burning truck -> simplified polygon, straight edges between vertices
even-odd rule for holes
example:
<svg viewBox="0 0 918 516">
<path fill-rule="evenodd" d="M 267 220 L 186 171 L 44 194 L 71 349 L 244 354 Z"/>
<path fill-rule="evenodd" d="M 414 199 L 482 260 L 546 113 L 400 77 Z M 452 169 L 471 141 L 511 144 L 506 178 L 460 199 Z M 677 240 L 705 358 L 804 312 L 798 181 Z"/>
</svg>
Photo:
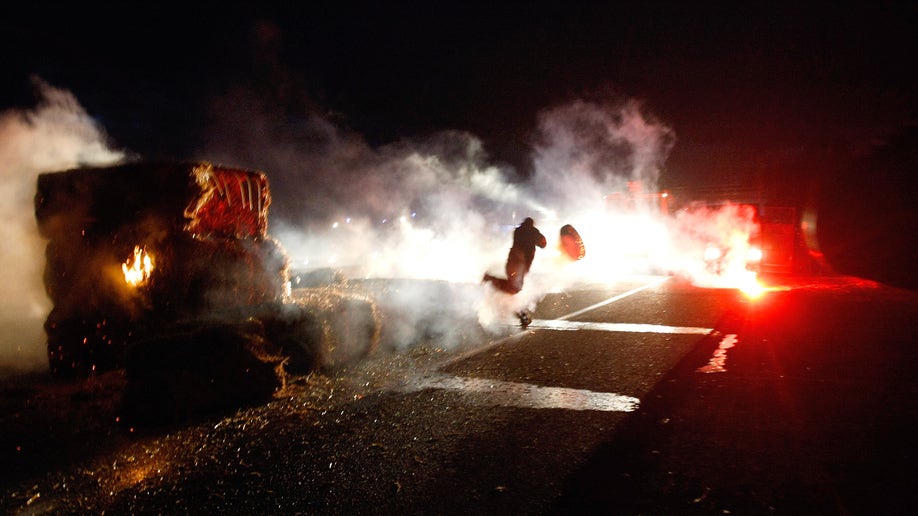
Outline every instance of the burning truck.
<svg viewBox="0 0 918 516">
<path fill-rule="evenodd" d="M 262 172 L 223 167 L 204 162 L 183 163 L 129 163 L 106 167 L 88 167 L 39 175 L 35 200 L 35 213 L 41 235 L 47 239 L 44 285 L 53 307 L 45 323 L 50 371 L 54 377 L 75 379 L 124 367 L 127 383 L 125 400 L 151 414 L 181 410 L 193 411 L 267 399 L 284 384 L 285 375 L 344 363 L 373 351 L 380 334 L 379 314 L 371 298 L 337 291 L 305 289 L 292 296 L 288 279 L 288 259 L 281 245 L 268 234 L 268 210 L 271 200 L 267 176 Z"/>
</svg>

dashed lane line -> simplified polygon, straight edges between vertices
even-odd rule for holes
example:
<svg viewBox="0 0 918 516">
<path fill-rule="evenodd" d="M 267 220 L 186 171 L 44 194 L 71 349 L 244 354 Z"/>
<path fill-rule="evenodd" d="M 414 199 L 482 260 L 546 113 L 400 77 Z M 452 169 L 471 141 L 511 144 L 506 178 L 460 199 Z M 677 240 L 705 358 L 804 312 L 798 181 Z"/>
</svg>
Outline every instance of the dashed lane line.
<svg viewBox="0 0 918 516">
<path fill-rule="evenodd" d="M 613 393 L 597 392 L 581 389 L 542 386 L 530 384 L 497 380 L 454 376 L 436 373 L 417 378 L 401 387 L 403 392 L 414 392 L 426 389 L 438 389 L 458 391 L 468 394 L 484 393 L 485 397 L 478 399 L 479 403 L 492 405 L 542 409 L 593 410 L 598 411 L 629 412 L 637 409 L 641 400 L 637 398 Z"/>
<path fill-rule="evenodd" d="M 713 328 L 667 326 L 663 325 L 620 323 L 582 322 L 558 320 L 534 320 L 528 327 L 534 329 L 544 329 L 564 331 L 589 330 L 615 332 L 650 333 L 679 334 L 699 334 L 704 335 L 712 332 Z"/>
<path fill-rule="evenodd" d="M 414 392 L 426 389 L 453 390 L 471 394 L 487 394 L 480 402 L 498 405 L 541 409 L 548 408 L 625 412 L 635 411 L 641 402 L 638 398 L 614 393 L 546 386 L 498 380 L 453 376 L 433 371 L 410 380 L 401 386 L 402 392 Z M 438 365 L 442 367 L 464 359 L 506 342 L 517 339 L 535 329 L 570 331 L 585 329 L 597 331 L 684 334 L 709 334 L 713 329 L 692 327 L 681 327 L 645 324 L 581 322 L 567 320 L 582 314 L 623 299 L 649 288 L 660 284 L 669 278 L 662 277 L 650 282 L 585 308 L 553 320 L 534 320 L 528 329 L 492 342 L 485 346 L 457 356 Z"/>
<path fill-rule="evenodd" d="M 587 307 L 565 315 L 553 321 L 563 321 L 581 315 L 585 313 L 621 300 L 631 296 L 649 288 L 659 285 L 666 281 L 668 276 L 656 277 L 647 283 Z M 438 364 L 438 367 L 444 367 L 456 362 L 464 360 L 471 356 L 484 352 L 492 348 L 510 341 L 516 340 L 525 335 L 527 335 L 532 331 L 528 328 L 510 335 L 490 342 L 486 345 L 460 354 L 442 363 Z"/>
</svg>

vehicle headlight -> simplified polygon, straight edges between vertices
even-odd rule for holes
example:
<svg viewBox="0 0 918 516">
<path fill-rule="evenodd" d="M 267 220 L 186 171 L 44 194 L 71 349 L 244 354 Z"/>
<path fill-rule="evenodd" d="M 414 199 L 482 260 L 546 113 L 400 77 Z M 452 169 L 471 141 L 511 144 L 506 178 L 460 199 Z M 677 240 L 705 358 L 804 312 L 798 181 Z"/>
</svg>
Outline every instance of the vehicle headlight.
<svg viewBox="0 0 918 516">
<path fill-rule="evenodd" d="M 720 248 L 716 246 L 707 246 L 704 253 L 704 261 L 714 261 L 720 259 L 722 255 L 722 252 Z"/>
</svg>

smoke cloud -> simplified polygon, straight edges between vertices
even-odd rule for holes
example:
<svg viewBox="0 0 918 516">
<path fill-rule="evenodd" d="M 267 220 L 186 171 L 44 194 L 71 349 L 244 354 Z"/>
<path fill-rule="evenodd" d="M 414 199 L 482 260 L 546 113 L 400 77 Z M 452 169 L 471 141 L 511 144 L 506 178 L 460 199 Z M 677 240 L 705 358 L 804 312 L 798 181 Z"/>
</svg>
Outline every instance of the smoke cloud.
<svg viewBox="0 0 918 516">
<path fill-rule="evenodd" d="M 531 174 L 492 164 L 484 143 L 472 133 L 449 130 L 374 147 L 332 115 L 314 112 L 293 115 L 279 110 L 251 91 L 237 88 L 213 102 L 213 122 L 195 159 L 266 172 L 272 188 L 269 233 L 285 247 L 294 273 L 328 271 L 355 280 L 400 279 L 390 304 L 398 309 L 399 339 L 409 344 L 420 334 L 435 335 L 445 347 L 462 341 L 469 328 L 451 327 L 442 314 L 451 313 L 459 325 L 475 321 L 487 330 L 514 321 L 513 312 L 533 308 L 548 292 L 559 291 L 578 282 L 605 282 L 635 271 L 618 260 L 627 248 L 619 229 L 637 230 L 636 241 L 649 248 L 667 246 L 663 220 L 648 216 L 641 224 L 618 218 L 603 196 L 611 192 L 656 191 L 661 169 L 676 138 L 672 129 L 655 119 L 638 101 L 613 97 L 572 101 L 540 112 L 534 133 Z M 5 112 L 0 119 L 6 242 L 3 253 L 4 323 L 12 330 L 1 344 L 3 370 L 46 367 L 43 323 L 50 308 L 43 286 L 44 244 L 37 231 L 33 203 L 37 174 L 84 165 L 111 164 L 125 158 L 124 153 L 110 149 L 104 133 L 70 93 L 36 81 L 41 100 L 33 110 Z M 480 282 L 485 271 L 502 277 L 513 230 L 525 217 L 532 217 L 548 241 L 548 248 L 539 251 L 520 294 L 509 296 Z M 561 226 L 571 224 L 578 230 L 587 248 L 584 259 L 572 262 L 559 251 Z"/>
<path fill-rule="evenodd" d="M 0 256 L 0 324 L 5 329 L 0 341 L 0 375 L 48 368 L 43 324 L 51 308 L 42 279 L 45 260 L 45 241 L 39 236 L 34 211 L 34 200 L 37 176 L 42 173 L 84 165 L 113 163 L 122 159 L 124 154 L 109 147 L 104 133 L 70 93 L 35 79 L 34 83 L 40 99 L 35 108 L 27 111 L 13 110 L 0 113 L 0 208 L 3 222 L 0 226 L 0 237 L 4 243 Z"/>
<path fill-rule="evenodd" d="M 649 192 L 656 189 L 662 164 L 674 142 L 673 131 L 644 112 L 639 102 L 627 99 L 579 100 L 545 110 L 539 117 L 530 177 L 491 163 L 483 142 L 468 132 L 449 131 L 398 141 L 374 149 L 359 135 L 323 116 L 313 113 L 296 118 L 267 105 L 251 92 L 236 89 L 214 103 L 214 128 L 202 158 L 259 169 L 268 173 L 272 184 L 271 232 L 289 252 L 294 270 L 334 269 L 356 278 L 390 277 L 445 281 L 477 286 L 456 303 L 471 304 L 483 326 L 505 321 L 509 313 L 534 306 L 548 291 L 557 290 L 574 281 L 605 279 L 622 271 L 609 267 L 601 252 L 610 236 L 602 195 L 639 181 Z M 532 272 L 520 294 L 510 297 L 478 285 L 485 271 L 501 276 L 514 227 L 530 215 L 549 240 L 549 249 L 537 252 Z M 589 250 L 586 259 L 574 264 L 561 258 L 558 248 L 560 228 L 567 223 L 579 228 Z M 414 309 L 421 311 L 430 304 L 420 299 Z"/>
</svg>

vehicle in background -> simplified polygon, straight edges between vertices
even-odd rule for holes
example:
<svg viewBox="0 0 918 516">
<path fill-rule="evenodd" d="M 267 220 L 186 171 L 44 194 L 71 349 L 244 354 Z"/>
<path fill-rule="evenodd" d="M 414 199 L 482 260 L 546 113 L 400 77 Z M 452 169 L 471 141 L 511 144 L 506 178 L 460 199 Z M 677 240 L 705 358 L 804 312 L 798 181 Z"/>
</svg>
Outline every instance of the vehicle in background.
<svg viewBox="0 0 918 516">
<path fill-rule="evenodd" d="M 775 273 L 792 273 L 795 267 L 794 258 L 798 242 L 798 209 L 791 207 L 763 206 L 761 221 L 761 271 Z"/>
<path fill-rule="evenodd" d="M 759 206 L 752 203 L 735 203 L 729 202 L 719 203 L 693 202 L 673 213 L 672 237 L 676 251 L 684 268 L 690 270 L 693 274 L 702 273 L 706 275 L 721 276 L 748 271 L 758 272 L 763 258 L 762 250 L 761 217 Z"/>
<path fill-rule="evenodd" d="M 625 190 L 606 194 L 604 200 L 607 223 L 608 249 L 603 255 L 608 257 L 610 266 L 623 271 L 679 274 L 694 278 L 704 276 L 709 278 L 746 275 L 750 273 L 793 273 L 795 268 L 794 258 L 801 245 L 797 207 L 773 206 L 754 201 L 706 200 L 688 200 L 682 195 L 677 199 L 667 191 L 645 191 L 639 181 L 631 181 Z"/>
<path fill-rule="evenodd" d="M 722 276 L 730 272 L 751 271 L 757 273 L 792 273 L 794 266 L 794 255 L 797 243 L 797 209 L 793 207 L 781 207 L 762 205 L 756 203 L 710 202 L 693 202 L 675 212 L 673 237 L 678 249 L 692 253 L 700 258 L 705 273 Z"/>
</svg>

